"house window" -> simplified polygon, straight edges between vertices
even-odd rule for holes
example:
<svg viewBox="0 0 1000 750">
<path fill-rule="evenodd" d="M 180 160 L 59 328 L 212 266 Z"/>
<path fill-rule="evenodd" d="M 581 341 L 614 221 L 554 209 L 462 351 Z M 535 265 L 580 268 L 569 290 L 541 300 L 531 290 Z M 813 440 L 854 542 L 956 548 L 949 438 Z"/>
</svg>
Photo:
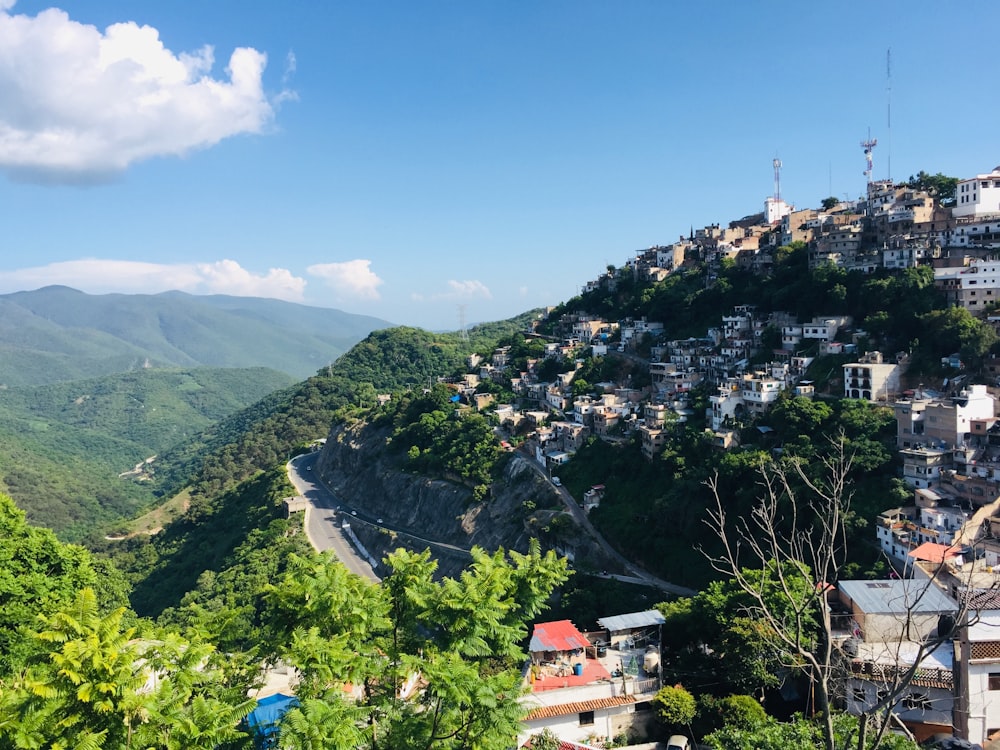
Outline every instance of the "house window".
<svg viewBox="0 0 1000 750">
<path fill-rule="evenodd" d="M 595 719 L 595 715 L 593 711 L 588 711 L 584 712 L 579 712 L 579 726 L 590 726 L 594 724 Z"/>
<path fill-rule="evenodd" d="M 1000 690 L 1000 672 L 996 672 L 992 673 L 989 673 L 988 680 L 988 689 L 992 691 L 995 690 Z"/>
<path fill-rule="evenodd" d="M 931 709 L 931 703 L 930 699 L 926 693 L 912 692 L 904 700 L 904 707 L 909 710 L 916 710 L 925 711 Z"/>
</svg>

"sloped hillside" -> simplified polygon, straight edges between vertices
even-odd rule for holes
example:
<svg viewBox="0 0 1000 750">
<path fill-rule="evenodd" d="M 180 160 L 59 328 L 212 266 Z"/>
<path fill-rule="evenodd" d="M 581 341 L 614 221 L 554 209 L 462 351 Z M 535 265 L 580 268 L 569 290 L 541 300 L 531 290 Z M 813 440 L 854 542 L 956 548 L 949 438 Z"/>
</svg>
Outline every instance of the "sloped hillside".
<svg viewBox="0 0 1000 750">
<path fill-rule="evenodd" d="M 274 300 L 223 296 L 196 296 L 178 292 L 149 295 L 90 295 L 67 287 L 55 286 L 0 296 L 0 385 L 32 385 L 85 378 L 147 367 L 268 367 L 302 379 L 331 363 L 371 331 L 392 325 L 376 318 Z"/>
<path fill-rule="evenodd" d="M 0 485 L 19 503 L 32 523 L 58 531 L 64 538 L 77 539 L 101 524 L 128 516 L 154 500 L 150 485 L 122 479 L 119 475 L 239 409 L 290 383 L 289 375 L 261 368 L 240 370 L 199 368 L 192 370 L 145 370 L 73 382 L 0 390 Z"/>
</svg>

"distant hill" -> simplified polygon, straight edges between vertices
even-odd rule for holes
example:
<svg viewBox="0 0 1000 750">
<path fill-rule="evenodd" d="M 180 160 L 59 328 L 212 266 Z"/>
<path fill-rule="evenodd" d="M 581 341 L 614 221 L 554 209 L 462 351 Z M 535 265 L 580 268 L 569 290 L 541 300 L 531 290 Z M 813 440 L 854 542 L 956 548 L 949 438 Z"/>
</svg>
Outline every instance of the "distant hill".
<svg viewBox="0 0 1000 750">
<path fill-rule="evenodd" d="M 130 515 L 154 499 L 149 484 L 119 479 L 119 475 L 147 458 L 164 452 L 238 410 L 293 382 L 290 376 L 267 368 L 225 369 L 199 367 L 189 370 L 144 370 L 79 381 L 0 390 L 0 488 L 15 499 L 34 524 L 52 528 L 68 539 L 77 539 L 96 526 Z"/>
<path fill-rule="evenodd" d="M 91 295 L 63 286 L 52 286 L 32 291 L 0 295 L 0 386 L 34 385 L 94 377 L 148 367 L 265 367 L 284 372 L 297 379 L 308 377 L 337 358 L 373 330 L 389 327 L 393 324 L 374 317 L 268 299 L 219 295 L 197 296 L 175 291 L 154 295 Z"/>
</svg>

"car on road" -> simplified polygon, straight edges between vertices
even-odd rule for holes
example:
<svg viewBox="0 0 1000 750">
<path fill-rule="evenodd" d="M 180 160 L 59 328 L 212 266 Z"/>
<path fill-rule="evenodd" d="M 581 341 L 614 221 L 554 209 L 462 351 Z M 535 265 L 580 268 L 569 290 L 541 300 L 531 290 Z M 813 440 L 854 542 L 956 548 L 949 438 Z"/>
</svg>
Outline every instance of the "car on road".
<svg viewBox="0 0 1000 750">
<path fill-rule="evenodd" d="M 358 514 L 356 510 L 352 510 L 351 513 L 353 516 L 357 516 Z"/>
<path fill-rule="evenodd" d="M 667 750 L 688 750 L 689 746 L 688 737 L 681 735 L 671 735 L 668 741 Z"/>
<path fill-rule="evenodd" d="M 562 486 L 560 478 L 557 476 L 553 476 L 551 479 L 552 484 L 557 487 L 561 487 Z"/>
<path fill-rule="evenodd" d="M 383 525 L 383 519 L 381 518 L 377 518 L 376 523 L 381 525 L 382 523 Z"/>
</svg>

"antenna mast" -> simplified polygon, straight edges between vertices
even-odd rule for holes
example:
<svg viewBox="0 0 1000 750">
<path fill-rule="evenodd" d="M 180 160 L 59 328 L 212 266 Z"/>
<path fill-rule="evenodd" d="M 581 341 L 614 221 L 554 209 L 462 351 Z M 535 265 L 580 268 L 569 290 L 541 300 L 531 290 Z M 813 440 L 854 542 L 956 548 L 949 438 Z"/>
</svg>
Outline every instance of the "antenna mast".
<svg viewBox="0 0 1000 750">
<path fill-rule="evenodd" d="M 872 152 L 875 146 L 877 146 L 877 139 L 871 138 L 870 129 L 868 130 L 868 137 L 860 143 L 861 147 L 863 148 L 866 159 L 866 169 L 863 173 L 866 177 L 868 183 L 872 182 L 873 159 Z"/>
<path fill-rule="evenodd" d="M 774 170 L 774 198 L 775 202 L 781 201 L 780 188 L 780 171 L 782 167 L 782 163 L 779 158 L 775 157 L 772 162 Z"/>
<path fill-rule="evenodd" d="M 891 179 L 891 48 L 886 51 L 887 97 L 887 126 L 888 142 L 887 165 L 888 179 Z"/>
</svg>

